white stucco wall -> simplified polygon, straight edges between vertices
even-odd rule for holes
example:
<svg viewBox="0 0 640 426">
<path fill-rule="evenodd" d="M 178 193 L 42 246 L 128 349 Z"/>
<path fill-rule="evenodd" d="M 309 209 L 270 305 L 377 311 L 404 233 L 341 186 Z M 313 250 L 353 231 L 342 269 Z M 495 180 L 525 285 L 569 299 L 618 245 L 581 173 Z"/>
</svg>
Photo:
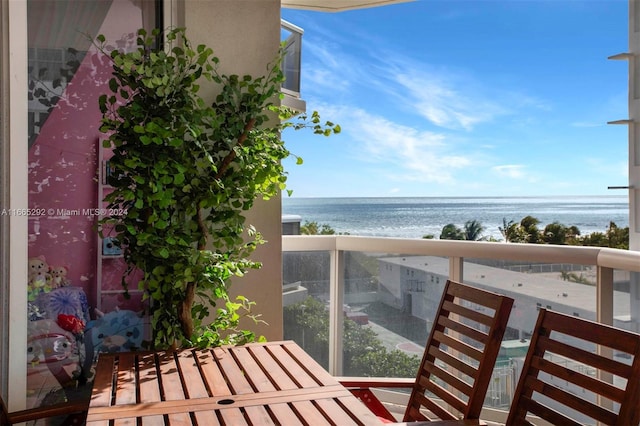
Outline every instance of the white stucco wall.
<svg viewBox="0 0 640 426">
<path fill-rule="evenodd" d="M 248 74 L 256 76 L 265 74 L 268 65 L 277 57 L 280 39 L 280 0 L 200 0 L 181 3 L 184 9 L 175 12 L 175 16 L 183 20 L 177 24 L 186 26 L 188 37 L 194 45 L 204 43 L 213 49 L 215 54 L 220 60 L 219 69 L 220 73 L 241 75 Z M 263 263 L 261 270 L 250 271 L 244 278 L 235 280 L 232 287 L 232 294 L 241 294 L 256 302 L 255 313 L 260 313 L 268 325 L 248 323 L 244 324 L 270 340 L 281 339 L 283 334 L 282 315 L 281 201 L 279 196 L 267 201 L 258 200 L 247 217 L 247 224 L 251 224 L 262 233 L 268 243 L 258 248 L 252 258 Z M 212 87 L 207 93 L 207 88 L 203 82 L 203 97 L 213 100 L 215 94 Z"/>
</svg>

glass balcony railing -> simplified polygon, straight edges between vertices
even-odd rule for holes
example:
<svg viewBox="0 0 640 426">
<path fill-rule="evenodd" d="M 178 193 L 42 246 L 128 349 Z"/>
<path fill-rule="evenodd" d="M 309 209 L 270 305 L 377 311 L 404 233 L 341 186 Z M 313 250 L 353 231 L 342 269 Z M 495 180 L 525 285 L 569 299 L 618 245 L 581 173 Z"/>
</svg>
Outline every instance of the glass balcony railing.
<svg viewBox="0 0 640 426">
<path fill-rule="evenodd" d="M 547 308 L 638 332 L 640 328 L 640 291 L 640 252 L 593 247 L 361 237 L 340 236 L 283 236 L 283 294 L 285 338 L 296 340 L 334 375 L 357 376 L 414 377 L 446 280 L 451 279 L 513 297 L 515 301 L 492 382 L 485 401 L 486 420 L 504 421 L 528 346 L 529 338 L 540 308 Z M 403 405 L 406 395 L 386 391 L 383 399 Z"/>
<path fill-rule="evenodd" d="M 284 54 L 282 67 L 285 77 L 285 81 L 282 87 L 283 92 L 296 98 L 300 97 L 301 54 L 303 29 L 300 28 L 284 20 L 281 20 L 281 40 L 284 44 Z"/>
</svg>

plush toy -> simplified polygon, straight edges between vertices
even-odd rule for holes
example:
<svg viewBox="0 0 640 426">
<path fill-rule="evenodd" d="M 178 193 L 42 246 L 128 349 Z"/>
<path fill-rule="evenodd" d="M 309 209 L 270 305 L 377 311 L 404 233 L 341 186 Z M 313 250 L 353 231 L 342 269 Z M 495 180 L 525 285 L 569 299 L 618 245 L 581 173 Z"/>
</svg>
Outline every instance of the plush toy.
<svg viewBox="0 0 640 426">
<path fill-rule="evenodd" d="M 28 355 L 27 362 L 32 363 L 47 363 L 69 359 L 74 353 L 75 338 L 73 334 L 63 328 L 54 320 L 48 319 L 37 321 L 32 321 L 28 322 L 27 338 L 27 353 Z"/>
<path fill-rule="evenodd" d="M 112 352 L 129 351 L 140 349 L 142 345 L 144 325 L 141 314 L 128 310 L 121 310 L 117 309 L 105 314 L 95 308 L 96 320 L 91 321 L 86 325 L 84 339 L 86 354 L 84 371 L 89 372 L 96 357 L 99 352 Z"/>
<path fill-rule="evenodd" d="M 63 314 L 59 314 L 57 320 L 58 325 L 65 330 L 70 332 L 75 335 L 79 335 L 83 333 L 85 327 L 85 323 L 77 317 L 73 315 Z"/>
<path fill-rule="evenodd" d="M 50 267 L 50 273 L 52 281 L 52 288 L 56 288 L 69 286 L 70 282 L 67 278 L 68 268 L 65 266 Z"/>
<path fill-rule="evenodd" d="M 52 318 L 35 321 L 29 321 L 27 332 L 27 356 L 28 368 L 27 381 L 28 389 L 41 389 L 44 383 L 50 386 L 51 381 L 45 380 L 52 374 L 62 388 L 75 385 L 75 377 L 79 376 L 82 361 L 79 353 L 75 336 L 61 327 Z"/>
<path fill-rule="evenodd" d="M 28 259 L 28 278 L 29 300 L 34 300 L 37 295 L 42 292 L 46 292 L 51 290 L 51 276 L 49 272 L 49 267 L 43 255 Z"/>
<path fill-rule="evenodd" d="M 30 258 L 28 261 L 28 265 L 29 269 L 28 274 L 30 280 L 43 276 L 48 275 L 49 267 L 44 256 L 40 255 L 41 256 Z"/>
</svg>

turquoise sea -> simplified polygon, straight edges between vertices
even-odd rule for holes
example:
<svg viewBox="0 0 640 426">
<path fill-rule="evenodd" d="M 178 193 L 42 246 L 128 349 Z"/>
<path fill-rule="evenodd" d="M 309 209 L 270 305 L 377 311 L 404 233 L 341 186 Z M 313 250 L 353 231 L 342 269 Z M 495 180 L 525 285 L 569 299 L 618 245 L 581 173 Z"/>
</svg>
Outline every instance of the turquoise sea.
<svg viewBox="0 0 640 426">
<path fill-rule="evenodd" d="M 529 214 L 541 220 L 540 228 L 555 221 L 568 226 L 577 226 L 583 235 L 594 232 L 605 232 L 611 220 L 621 227 L 628 227 L 628 196 L 611 196 L 525 197 L 427 197 L 405 198 L 313 198 L 283 197 L 282 206 L 283 214 L 300 216 L 302 223 L 314 221 L 321 225 L 326 223 L 338 232 L 354 235 L 412 238 L 421 238 L 428 233 L 438 237 L 445 224 L 453 223 L 460 227 L 468 220 L 479 220 L 486 229 L 483 235 L 502 239 L 498 227 L 503 225 L 503 218 L 517 222 Z"/>
</svg>

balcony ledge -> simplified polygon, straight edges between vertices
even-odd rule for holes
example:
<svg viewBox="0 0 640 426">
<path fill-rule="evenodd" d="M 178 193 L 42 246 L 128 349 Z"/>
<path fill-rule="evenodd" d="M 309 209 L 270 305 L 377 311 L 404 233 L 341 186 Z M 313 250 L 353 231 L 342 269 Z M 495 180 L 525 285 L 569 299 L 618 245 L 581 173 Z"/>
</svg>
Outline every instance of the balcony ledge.
<svg viewBox="0 0 640 426">
<path fill-rule="evenodd" d="M 299 94 L 296 95 L 295 93 L 283 88 L 281 90 L 283 96 L 281 100 L 281 105 L 292 109 L 300 113 L 306 113 L 306 101 L 305 101 L 299 97 Z"/>
<path fill-rule="evenodd" d="M 407 2 L 414 0 L 282 0 L 281 7 L 286 8 L 311 10 L 327 12 L 338 12 L 357 9 L 376 7 Z"/>
</svg>

